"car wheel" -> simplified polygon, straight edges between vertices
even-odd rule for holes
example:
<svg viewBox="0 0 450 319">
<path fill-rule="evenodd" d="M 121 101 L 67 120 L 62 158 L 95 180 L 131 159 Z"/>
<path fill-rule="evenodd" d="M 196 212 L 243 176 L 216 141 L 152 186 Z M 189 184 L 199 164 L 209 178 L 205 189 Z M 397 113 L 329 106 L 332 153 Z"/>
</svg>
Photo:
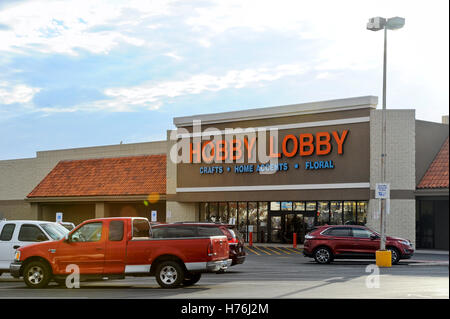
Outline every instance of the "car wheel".
<svg viewBox="0 0 450 319">
<path fill-rule="evenodd" d="M 329 248 L 325 247 L 319 247 L 314 253 L 314 258 L 317 263 L 322 264 L 326 264 L 330 263 L 333 259 L 332 253 L 331 252 Z"/>
<path fill-rule="evenodd" d="M 24 281 L 28 287 L 33 288 L 45 288 L 50 281 L 52 275 L 49 266 L 43 262 L 39 261 L 34 261 L 27 264 L 24 269 L 23 274 Z"/>
<path fill-rule="evenodd" d="M 398 264 L 398 263 L 400 259 L 400 255 L 399 250 L 393 247 L 390 247 L 387 249 L 391 251 L 391 262 L 393 265 Z"/>
<path fill-rule="evenodd" d="M 156 279 L 159 285 L 163 288 L 175 288 L 179 286 L 183 282 L 184 278 L 184 271 L 178 262 L 171 261 L 167 261 L 161 263 L 158 267 L 156 273 Z"/>
<path fill-rule="evenodd" d="M 185 286 L 189 286 L 193 285 L 199 281 L 201 277 L 201 273 L 192 273 L 194 274 L 189 274 L 188 277 L 183 280 L 183 285 Z"/>
</svg>

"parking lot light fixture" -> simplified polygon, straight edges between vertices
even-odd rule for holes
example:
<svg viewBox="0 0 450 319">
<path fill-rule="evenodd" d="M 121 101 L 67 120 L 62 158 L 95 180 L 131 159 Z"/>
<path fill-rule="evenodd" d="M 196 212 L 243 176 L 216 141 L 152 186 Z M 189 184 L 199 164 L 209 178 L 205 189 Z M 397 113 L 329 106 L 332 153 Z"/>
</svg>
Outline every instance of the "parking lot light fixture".
<svg viewBox="0 0 450 319">
<path fill-rule="evenodd" d="M 381 164 L 381 183 L 385 183 L 386 179 L 386 139 L 386 113 L 385 115 L 386 107 L 386 76 L 387 54 L 387 30 L 396 30 L 402 28 L 405 23 L 405 19 L 400 17 L 394 17 L 387 19 L 380 17 L 370 18 L 366 28 L 371 31 L 375 31 L 384 30 L 384 49 L 383 72 L 383 91 L 382 114 L 382 141 Z M 386 199 L 381 199 L 381 233 L 380 250 L 386 250 Z"/>
</svg>

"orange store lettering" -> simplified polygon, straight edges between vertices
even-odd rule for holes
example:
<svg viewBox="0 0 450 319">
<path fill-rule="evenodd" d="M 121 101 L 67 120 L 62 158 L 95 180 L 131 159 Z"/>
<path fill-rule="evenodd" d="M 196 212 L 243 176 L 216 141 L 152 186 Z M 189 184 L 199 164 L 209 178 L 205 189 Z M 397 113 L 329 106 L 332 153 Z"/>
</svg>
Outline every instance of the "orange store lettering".
<svg viewBox="0 0 450 319">
<path fill-rule="evenodd" d="M 330 154 L 333 150 L 333 144 L 337 145 L 337 154 L 342 155 L 344 151 L 344 144 L 350 130 L 346 129 L 341 132 L 335 131 L 330 132 L 305 133 L 297 135 L 289 134 L 285 135 L 281 141 L 281 149 L 279 153 L 275 148 L 276 140 L 274 136 L 270 136 L 268 155 L 274 158 L 279 158 L 284 157 L 291 158 L 295 156 L 305 156 L 316 155 L 321 156 Z M 208 163 L 228 161 L 233 162 L 242 159 L 245 151 L 250 161 L 256 147 L 256 136 L 249 139 L 245 137 L 242 139 L 236 139 L 198 142 L 189 144 L 189 163 Z"/>
</svg>

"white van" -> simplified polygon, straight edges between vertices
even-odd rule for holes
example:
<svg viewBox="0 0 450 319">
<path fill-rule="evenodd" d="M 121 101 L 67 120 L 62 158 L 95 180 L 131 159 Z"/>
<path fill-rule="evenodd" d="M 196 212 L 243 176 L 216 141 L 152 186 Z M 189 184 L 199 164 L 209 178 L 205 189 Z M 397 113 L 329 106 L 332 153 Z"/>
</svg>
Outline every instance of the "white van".
<svg viewBox="0 0 450 319">
<path fill-rule="evenodd" d="M 0 220 L 0 275 L 5 272 L 9 272 L 9 268 L 14 259 L 14 255 L 17 248 L 39 242 L 57 240 L 61 239 L 69 232 L 66 228 L 59 224 L 54 222 L 26 220 L 17 221 L 9 220 Z"/>
</svg>

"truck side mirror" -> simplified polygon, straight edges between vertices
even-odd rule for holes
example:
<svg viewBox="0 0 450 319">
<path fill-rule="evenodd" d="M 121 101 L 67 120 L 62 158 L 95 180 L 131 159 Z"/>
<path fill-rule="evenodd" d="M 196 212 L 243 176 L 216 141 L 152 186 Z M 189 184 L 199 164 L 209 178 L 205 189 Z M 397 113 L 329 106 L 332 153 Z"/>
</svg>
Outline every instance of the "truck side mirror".
<svg viewBox="0 0 450 319">
<path fill-rule="evenodd" d="M 375 240 L 379 238 L 378 237 L 376 234 L 372 234 L 370 237 L 371 240 Z"/>
</svg>

